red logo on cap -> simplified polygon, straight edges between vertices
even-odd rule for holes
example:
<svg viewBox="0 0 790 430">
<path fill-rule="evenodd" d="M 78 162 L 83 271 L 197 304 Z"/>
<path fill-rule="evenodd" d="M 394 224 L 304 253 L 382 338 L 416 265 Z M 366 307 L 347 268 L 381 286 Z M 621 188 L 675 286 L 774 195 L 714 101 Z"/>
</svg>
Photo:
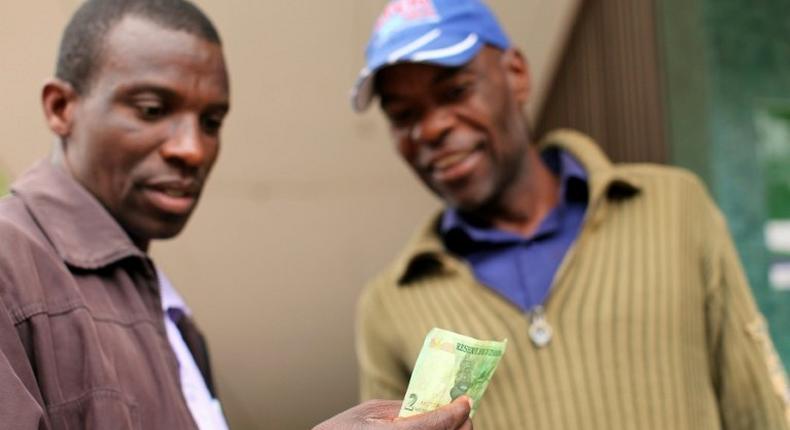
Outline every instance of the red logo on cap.
<svg viewBox="0 0 790 430">
<path fill-rule="evenodd" d="M 378 19 L 375 27 L 377 31 L 389 22 L 394 19 L 411 23 L 421 22 L 429 20 L 434 20 L 439 18 L 438 14 L 432 0 L 397 0 L 389 3 L 381 15 Z"/>
</svg>

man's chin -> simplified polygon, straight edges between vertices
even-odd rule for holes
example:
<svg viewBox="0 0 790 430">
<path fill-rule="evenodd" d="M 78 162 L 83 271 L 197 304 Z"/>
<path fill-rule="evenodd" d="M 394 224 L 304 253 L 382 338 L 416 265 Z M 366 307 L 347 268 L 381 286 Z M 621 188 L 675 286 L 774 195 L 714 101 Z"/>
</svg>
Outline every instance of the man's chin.
<svg viewBox="0 0 790 430">
<path fill-rule="evenodd" d="M 143 225 L 138 225 L 132 228 L 126 229 L 133 242 L 144 250 L 147 248 L 147 244 L 152 240 L 165 240 L 173 238 L 180 234 L 186 225 L 188 217 L 184 219 L 174 220 L 151 220 Z"/>
<path fill-rule="evenodd" d="M 164 240 L 174 238 L 182 232 L 186 225 L 187 220 L 183 220 L 183 221 L 160 225 L 152 234 L 151 238 L 157 240 Z"/>
<path fill-rule="evenodd" d="M 457 183 L 455 187 L 450 186 L 440 187 L 431 187 L 434 192 L 447 206 L 469 213 L 475 213 L 480 211 L 491 204 L 493 197 L 488 181 L 470 181 L 462 183 Z"/>
<path fill-rule="evenodd" d="M 441 196 L 442 199 L 446 205 L 455 209 L 461 212 L 473 214 L 480 212 L 487 206 L 487 200 L 479 196 L 461 195 L 454 195 L 446 194 Z"/>
</svg>

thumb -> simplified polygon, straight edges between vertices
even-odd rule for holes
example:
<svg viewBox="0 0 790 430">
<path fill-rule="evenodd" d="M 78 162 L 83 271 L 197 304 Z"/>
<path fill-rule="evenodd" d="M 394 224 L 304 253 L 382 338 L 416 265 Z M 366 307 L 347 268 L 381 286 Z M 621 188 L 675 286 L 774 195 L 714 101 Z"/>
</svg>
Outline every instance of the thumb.
<svg viewBox="0 0 790 430">
<path fill-rule="evenodd" d="M 462 396 L 450 404 L 431 412 L 416 416 L 395 421 L 399 430 L 414 430 L 418 429 L 427 430 L 452 430 L 461 429 L 469 419 L 469 415 L 471 411 L 471 400 L 466 396 Z"/>
</svg>

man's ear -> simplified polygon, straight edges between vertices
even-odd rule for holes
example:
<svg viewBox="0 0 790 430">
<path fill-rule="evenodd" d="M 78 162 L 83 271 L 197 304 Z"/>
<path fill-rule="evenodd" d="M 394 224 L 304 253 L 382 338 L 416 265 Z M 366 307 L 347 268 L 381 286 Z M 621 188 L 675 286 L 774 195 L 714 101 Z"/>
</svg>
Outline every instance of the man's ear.
<svg viewBox="0 0 790 430">
<path fill-rule="evenodd" d="M 74 113 L 78 99 L 78 94 L 71 84 L 59 79 L 52 79 L 45 84 L 42 90 L 42 105 L 47 123 L 50 129 L 57 135 L 62 138 L 68 137 L 72 130 Z"/>
<path fill-rule="evenodd" d="M 519 50 L 515 48 L 509 48 L 504 53 L 502 57 L 502 61 L 506 74 L 511 93 L 515 95 L 516 99 L 520 105 L 526 104 L 529 99 L 531 91 L 531 77 L 528 64 L 525 58 Z"/>
</svg>

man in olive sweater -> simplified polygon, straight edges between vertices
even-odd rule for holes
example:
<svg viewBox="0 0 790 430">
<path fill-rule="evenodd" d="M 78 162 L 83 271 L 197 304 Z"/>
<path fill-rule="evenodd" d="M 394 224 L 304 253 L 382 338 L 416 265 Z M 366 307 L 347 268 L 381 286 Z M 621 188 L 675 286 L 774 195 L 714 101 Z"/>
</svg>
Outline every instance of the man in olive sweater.
<svg viewBox="0 0 790 430">
<path fill-rule="evenodd" d="M 377 95 L 400 155 L 419 177 L 447 206 L 421 228 L 399 257 L 368 285 L 359 306 L 358 345 L 362 398 L 401 398 L 426 332 L 436 326 L 480 338 L 509 340 L 508 349 L 475 419 L 477 429 L 787 429 L 790 420 L 786 376 L 749 289 L 723 217 L 697 178 L 681 169 L 647 165 L 613 165 L 589 138 L 573 131 L 554 132 L 536 145 L 522 111 L 531 91 L 528 70 L 522 54 L 512 46 L 489 9 L 477 0 L 392 0 L 377 23 L 367 51 L 367 62 L 353 93 L 354 108 L 364 110 Z"/>
</svg>

